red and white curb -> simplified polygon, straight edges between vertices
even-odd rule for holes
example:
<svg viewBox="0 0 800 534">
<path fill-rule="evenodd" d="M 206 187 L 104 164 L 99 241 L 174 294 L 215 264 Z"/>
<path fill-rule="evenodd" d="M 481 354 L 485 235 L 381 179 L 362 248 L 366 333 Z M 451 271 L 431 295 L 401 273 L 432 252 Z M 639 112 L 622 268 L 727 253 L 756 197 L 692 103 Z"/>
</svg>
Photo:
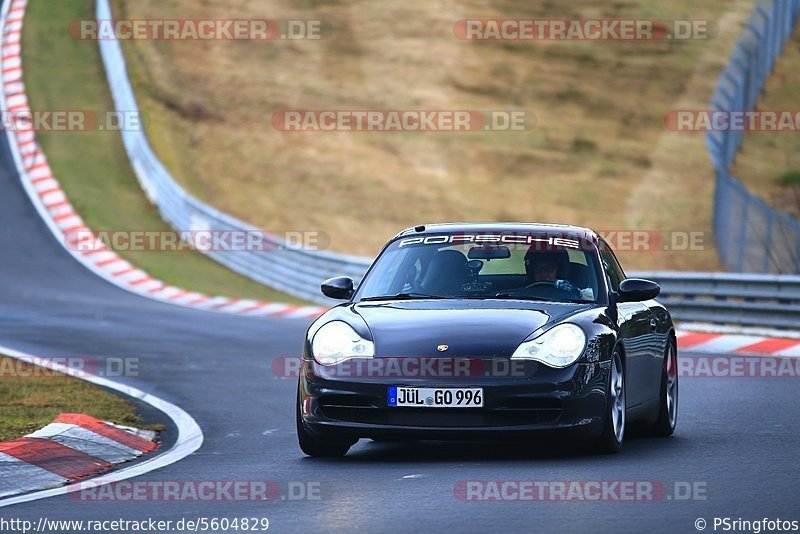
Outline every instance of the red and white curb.
<svg viewBox="0 0 800 534">
<path fill-rule="evenodd" d="M 686 331 L 678 331 L 676 335 L 679 351 L 694 353 L 753 355 L 776 357 L 800 357 L 800 339 L 739 334 Z"/>
<path fill-rule="evenodd" d="M 165 414 L 170 419 L 177 430 L 177 437 L 174 444 L 167 450 L 129 466 L 121 466 L 105 474 L 91 478 L 92 488 L 136 477 L 170 465 L 192 454 L 200 448 L 204 440 L 203 432 L 195 420 L 180 407 L 156 396 L 133 387 L 52 361 L 45 361 L 32 355 L 17 351 L 9 347 L 0 346 L 0 354 L 89 382 L 138 400 Z M 69 448 L 94 459 L 88 463 L 83 456 L 83 465 L 87 466 L 91 463 L 101 466 L 111 464 L 123 454 L 131 453 L 135 450 L 145 452 L 152 446 L 148 434 L 125 434 L 125 440 L 109 437 L 120 435 L 105 427 L 116 428 L 103 423 L 101 428 L 94 422 L 66 416 L 53 423 L 61 426 L 53 427 L 54 432 L 44 429 L 24 439 L 46 439 L 56 445 L 69 444 Z M 27 481 L 32 480 L 38 484 L 24 493 L 0 499 L 0 508 L 12 505 L 83 490 L 85 481 L 75 481 L 64 472 L 54 474 L 60 479 L 56 485 L 51 471 L 42 466 L 20 460 L 9 453 L 10 446 L 0 454 L 4 455 L 0 461 L 15 462 L 21 480 Z M 114 445 L 100 438 L 94 438 L 97 448 L 88 449 L 71 447 L 81 435 L 86 435 L 84 430 L 109 439 L 120 445 Z M 147 445 L 132 436 L 145 439 L 151 445 Z M 58 429 L 70 431 L 58 434 Z M 57 434 L 61 437 L 48 439 Z"/>
<path fill-rule="evenodd" d="M 0 444 L 0 498 L 27 492 L 56 487 L 97 475 L 112 468 L 116 464 L 123 463 L 155 450 L 158 446 L 152 441 L 156 433 L 108 424 L 83 414 L 61 414 L 51 424 L 22 438 Z"/>
<path fill-rule="evenodd" d="M 51 169 L 34 131 L 26 131 L 12 128 L 6 131 L 18 171 L 26 192 L 54 235 L 76 259 L 92 271 L 120 287 L 138 294 L 161 301 L 198 309 L 249 316 L 279 316 L 297 318 L 316 318 L 326 310 L 316 306 L 305 306 L 221 297 L 213 297 L 172 286 L 154 278 L 125 260 L 113 251 L 103 247 L 98 250 L 76 251 L 65 245 L 73 235 L 91 231 L 73 207 Z M 2 38 L 0 58 L 0 80 L 2 84 L 0 95 L 3 110 L 15 114 L 28 114 L 31 110 L 24 87 L 21 48 L 22 27 L 28 0 L 13 0 L 5 9 L 2 25 Z"/>
</svg>

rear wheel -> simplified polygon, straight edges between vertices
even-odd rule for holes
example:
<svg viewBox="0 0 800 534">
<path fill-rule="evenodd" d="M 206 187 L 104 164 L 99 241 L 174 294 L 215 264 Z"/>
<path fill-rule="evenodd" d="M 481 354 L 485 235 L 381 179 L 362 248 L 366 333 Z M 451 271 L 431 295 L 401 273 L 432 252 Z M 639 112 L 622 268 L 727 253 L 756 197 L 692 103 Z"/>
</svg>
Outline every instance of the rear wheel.
<svg viewBox="0 0 800 534">
<path fill-rule="evenodd" d="M 301 450 L 307 455 L 313 457 L 341 457 L 347 454 L 350 448 L 355 444 L 357 440 L 348 440 L 311 434 L 306 428 L 302 420 L 300 403 L 298 394 L 298 399 L 296 411 L 296 421 L 298 440 Z"/>
<path fill-rule="evenodd" d="M 614 453 L 620 450 L 624 441 L 626 425 L 626 394 L 624 368 L 622 361 L 622 355 L 617 347 L 612 356 L 606 414 L 603 433 L 596 444 L 596 451 L 603 453 Z"/>
<path fill-rule="evenodd" d="M 678 376 L 677 355 L 675 349 L 674 344 L 670 342 L 664 361 L 664 365 L 662 369 L 662 376 L 659 400 L 659 413 L 657 418 L 652 427 L 652 434 L 659 436 L 667 436 L 672 435 L 675 429 L 677 420 L 678 398 Z"/>
</svg>

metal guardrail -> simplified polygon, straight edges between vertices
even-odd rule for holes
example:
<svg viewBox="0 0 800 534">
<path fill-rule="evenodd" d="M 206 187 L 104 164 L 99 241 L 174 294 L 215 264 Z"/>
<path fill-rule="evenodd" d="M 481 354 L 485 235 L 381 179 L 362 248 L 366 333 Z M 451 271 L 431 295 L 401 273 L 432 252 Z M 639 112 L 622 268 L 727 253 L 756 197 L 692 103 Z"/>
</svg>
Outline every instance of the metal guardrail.
<svg viewBox="0 0 800 534">
<path fill-rule="evenodd" d="M 264 252 L 249 251 L 233 252 L 208 252 L 208 256 L 242 275 L 291 295 L 321 304 L 331 304 L 330 300 L 321 295 L 319 288 L 320 281 L 336 275 L 348 275 L 359 281 L 370 264 L 370 259 L 320 251 L 311 251 L 290 245 L 278 237 L 268 237 L 267 242 L 275 249 Z M 153 151 L 144 132 L 130 129 L 122 131 L 123 142 L 138 180 L 151 201 L 158 207 L 163 218 L 177 230 L 234 230 L 262 232 L 252 226 L 199 201 L 184 190 L 174 179 Z M 116 109 L 121 112 L 135 112 L 139 110 L 127 72 L 120 44 L 117 40 L 100 40 L 99 45 Z M 98 20 L 113 20 L 108 0 L 97 0 L 96 16 Z"/>
<path fill-rule="evenodd" d="M 707 143 L 709 153 L 716 170 L 716 186 L 713 224 L 719 256 L 727 271 L 795 274 L 800 272 L 800 223 L 790 215 L 773 209 L 762 199 L 753 194 L 735 177 L 730 174 L 730 168 L 742 143 L 743 131 L 708 132 Z M 711 107 L 714 111 L 748 111 L 754 109 L 760 94 L 784 45 L 791 35 L 800 14 L 800 0 L 768 0 L 759 2 L 748 21 L 714 92 Z"/>
<path fill-rule="evenodd" d="M 727 323 L 742 325 L 800 328 L 800 277 L 752 276 L 710 273 L 654 273 L 630 273 L 635 276 L 653 279 L 662 285 L 662 301 L 669 306 L 676 320 Z M 272 244 L 281 250 L 260 253 L 256 252 L 210 253 L 210 257 L 237 272 L 266 285 L 317 303 L 330 304 L 319 292 L 319 284 L 323 279 L 338 275 L 348 275 L 359 281 L 371 262 L 367 258 L 312 251 L 289 247 L 276 237 Z M 184 230 L 257 230 L 251 226 L 201 202 L 187 193 L 172 177 L 154 153 L 143 131 L 122 131 L 123 140 L 136 175 L 149 198 L 159 209 L 162 215 L 174 228 Z M 123 112 L 138 111 L 138 106 L 127 75 L 125 63 L 119 42 L 112 40 L 101 40 L 99 44 L 117 110 Z M 747 79 L 760 80 L 759 89 L 778 53 L 780 48 L 776 43 L 769 51 L 769 57 L 757 60 L 758 68 L 747 71 Z M 721 161 L 729 162 L 735 151 L 730 148 L 733 141 L 709 136 L 709 145 L 713 155 L 721 151 L 731 156 Z M 715 102 L 720 105 L 719 95 L 740 77 L 729 66 L 715 95 Z M 800 0 L 780 0 L 771 3 L 795 17 Z M 113 19 L 108 0 L 97 0 L 97 18 L 101 20 Z M 767 23 L 748 27 L 759 29 L 765 34 L 775 29 L 777 18 L 763 17 Z M 750 84 L 747 89 L 751 105 L 757 95 L 756 85 Z M 785 38 L 791 27 L 788 22 L 782 26 L 780 35 Z M 765 8 L 760 5 L 755 11 L 763 16 Z"/>
<path fill-rule="evenodd" d="M 753 327 L 768 327 L 800 330 L 800 276 L 782 275 L 759 275 L 732 273 L 720 273 L 638 272 L 630 275 L 657 281 L 663 289 L 658 300 L 666 305 L 676 320 L 688 322 L 703 322 Z"/>
</svg>

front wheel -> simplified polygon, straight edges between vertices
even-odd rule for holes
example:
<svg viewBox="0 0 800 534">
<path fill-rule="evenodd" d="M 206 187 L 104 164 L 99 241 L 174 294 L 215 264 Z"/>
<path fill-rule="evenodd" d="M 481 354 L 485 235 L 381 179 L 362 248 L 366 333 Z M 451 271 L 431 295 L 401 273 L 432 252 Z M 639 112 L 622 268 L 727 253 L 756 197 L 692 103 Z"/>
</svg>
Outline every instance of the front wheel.
<svg viewBox="0 0 800 534">
<path fill-rule="evenodd" d="M 603 432 L 596 445 L 596 451 L 603 453 L 616 453 L 621 449 L 624 439 L 626 424 L 626 393 L 624 368 L 620 351 L 617 347 L 612 355 L 606 413 Z"/>
<path fill-rule="evenodd" d="M 666 353 L 662 370 L 662 375 L 659 402 L 659 414 L 651 429 L 653 434 L 657 436 L 667 436 L 672 435 L 675 429 L 677 420 L 678 400 L 678 374 L 677 355 L 675 350 L 674 343 L 670 343 Z"/>
<path fill-rule="evenodd" d="M 311 434 L 306 428 L 302 420 L 300 403 L 298 394 L 298 399 L 296 411 L 296 421 L 298 440 L 301 450 L 307 455 L 311 457 L 324 457 L 328 458 L 345 456 L 356 440 L 346 440 Z"/>
</svg>

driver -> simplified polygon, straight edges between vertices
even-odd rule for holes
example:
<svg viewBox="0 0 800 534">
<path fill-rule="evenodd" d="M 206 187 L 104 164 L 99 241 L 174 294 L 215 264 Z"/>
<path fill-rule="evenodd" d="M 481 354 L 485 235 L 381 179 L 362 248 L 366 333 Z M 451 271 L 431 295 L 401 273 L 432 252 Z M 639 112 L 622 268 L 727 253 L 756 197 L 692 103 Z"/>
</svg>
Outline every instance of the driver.
<svg viewBox="0 0 800 534">
<path fill-rule="evenodd" d="M 526 270 L 530 283 L 548 282 L 552 284 L 555 288 L 565 292 L 577 299 L 581 299 L 584 297 L 583 292 L 568 280 L 566 279 L 569 269 L 569 257 L 567 251 L 549 251 L 545 252 L 537 251 L 530 251 L 526 254 L 525 261 Z"/>
</svg>

